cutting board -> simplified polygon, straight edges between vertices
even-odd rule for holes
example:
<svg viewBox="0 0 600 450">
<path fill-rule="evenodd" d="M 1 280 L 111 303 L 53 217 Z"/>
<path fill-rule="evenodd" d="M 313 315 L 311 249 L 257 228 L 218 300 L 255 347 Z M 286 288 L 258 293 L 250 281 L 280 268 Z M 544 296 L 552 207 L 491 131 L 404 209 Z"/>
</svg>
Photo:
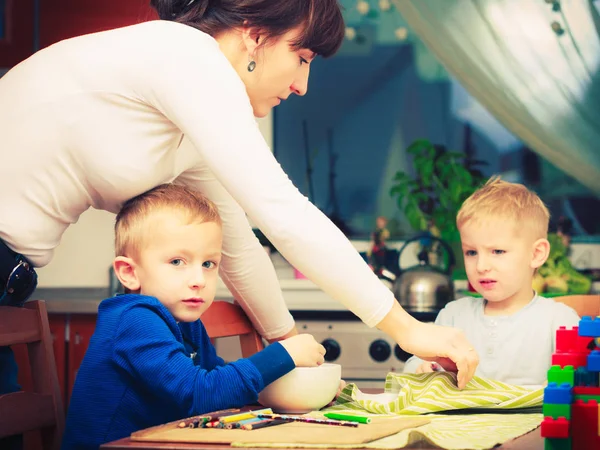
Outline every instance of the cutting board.
<svg viewBox="0 0 600 450">
<path fill-rule="evenodd" d="M 361 444 L 395 434 L 405 429 L 417 427 L 429 423 L 431 420 L 421 417 L 372 417 L 371 424 L 360 424 L 356 427 L 335 426 L 300 422 L 292 422 L 265 428 L 254 430 L 195 428 L 178 428 L 179 421 L 173 422 L 136 432 L 131 435 L 131 440 L 136 441 L 201 443 L 230 444 L 234 442 L 253 443 L 278 443 L 343 445 L 352 444 Z"/>
</svg>

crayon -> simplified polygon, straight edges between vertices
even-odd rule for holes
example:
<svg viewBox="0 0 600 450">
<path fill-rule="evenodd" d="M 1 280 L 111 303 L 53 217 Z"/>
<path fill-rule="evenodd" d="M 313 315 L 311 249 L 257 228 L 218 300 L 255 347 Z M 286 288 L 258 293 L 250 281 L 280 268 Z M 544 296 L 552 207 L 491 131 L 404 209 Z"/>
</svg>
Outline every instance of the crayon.
<svg viewBox="0 0 600 450">
<path fill-rule="evenodd" d="M 255 423 L 243 425 L 241 428 L 245 430 L 253 430 L 282 424 L 289 422 L 285 420 L 275 419 L 270 419 L 272 420 L 267 420 Z"/>
<path fill-rule="evenodd" d="M 260 413 L 268 414 L 272 414 L 273 412 L 271 408 L 263 409 L 245 412 L 237 414 L 229 415 L 221 418 L 218 420 L 222 423 L 236 422 L 242 420 L 251 419 L 256 417 L 256 414 L 262 414 Z"/>
<path fill-rule="evenodd" d="M 326 425 L 342 426 L 353 427 L 357 427 L 359 423 L 355 422 L 335 420 L 318 419 L 310 417 L 302 416 L 294 416 L 271 414 L 258 414 L 258 418 L 277 419 L 284 420 L 290 422 L 294 421 Z"/>
<path fill-rule="evenodd" d="M 372 420 L 370 418 L 361 416 L 344 414 L 334 413 L 325 413 L 324 416 L 329 419 L 340 420 L 369 424 Z"/>
</svg>

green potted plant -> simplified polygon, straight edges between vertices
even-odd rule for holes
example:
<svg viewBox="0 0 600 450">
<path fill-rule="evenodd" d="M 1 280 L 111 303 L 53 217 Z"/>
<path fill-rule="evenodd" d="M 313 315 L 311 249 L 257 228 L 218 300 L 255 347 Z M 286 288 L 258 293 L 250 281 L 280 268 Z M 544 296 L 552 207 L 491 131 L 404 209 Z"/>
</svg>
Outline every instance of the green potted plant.
<svg viewBox="0 0 600 450">
<path fill-rule="evenodd" d="M 452 248 L 456 258 L 456 266 L 453 274 L 454 278 L 466 278 L 459 234 L 456 225 L 456 216 L 463 202 L 484 182 L 485 178 L 478 167 L 486 162 L 471 159 L 466 153 L 451 151 L 442 146 L 433 144 L 427 140 L 422 139 L 414 142 L 406 149 L 407 153 L 412 156 L 413 175 L 400 170 L 395 174 L 390 195 L 396 198 L 398 206 L 405 215 L 412 228 L 416 231 L 422 232 L 426 231 L 446 241 Z"/>
</svg>

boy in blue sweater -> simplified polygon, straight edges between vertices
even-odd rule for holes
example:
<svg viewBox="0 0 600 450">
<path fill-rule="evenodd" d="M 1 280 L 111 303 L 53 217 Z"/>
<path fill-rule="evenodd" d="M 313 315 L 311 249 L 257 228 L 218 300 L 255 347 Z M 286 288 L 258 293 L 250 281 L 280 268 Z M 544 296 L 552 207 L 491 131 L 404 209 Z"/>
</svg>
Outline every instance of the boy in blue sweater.
<svg viewBox="0 0 600 450">
<path fill-rule="evenodd" d="M 128 436 L 134 431 L 181 418 L 256 402 L 259 393 L 265 386 L 298 366 L 314 366 L 323 363 L 325 350 L 310 334 L 298 335 L 270 345 L 256 355 L 227 364 L 217 355 L 200 318 L 214 300 L 217 285 L 222 239 L 221 221 L 216 206 L 197 192 L 178 185 L 162 185 L 126 202 L 116 219 L 114 269 L 120 281 L 130 293 L 105 300 L 99 306 L 96 329 L 77 375 L 70 402 L 62 449 L 96 449 L 103 443 Z"/>
</svg>

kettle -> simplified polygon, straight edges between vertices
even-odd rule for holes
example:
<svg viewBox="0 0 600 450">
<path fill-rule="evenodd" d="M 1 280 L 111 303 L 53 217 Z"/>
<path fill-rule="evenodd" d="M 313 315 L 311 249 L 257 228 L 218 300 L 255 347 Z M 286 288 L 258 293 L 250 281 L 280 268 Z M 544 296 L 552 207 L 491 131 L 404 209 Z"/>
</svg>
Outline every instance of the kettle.
<svg viewBox="0 0 600 450">
<path fill-rule="evenodd" d="M 398 260 L 400 271 L 394 282 L 392 289 L 395 297 L 404 308 L 411 312 L 437 312 L 454 299 L 454 287 L 450 274 L 455 262 L 454 254 L 448 244 L 442 240 L 430 235 L 421 235 L 407 241 L 399 251 Z M 425 242 L 429 244 L 438 243 L 447 255 L 447 263 L 445 268 L 430 265 L 430 249 L 433 245 L 423 245 L 417 256 L 419 264 L 403 270 L 400 263 L 403 250 L 414 241 Z"/>
</svg>

